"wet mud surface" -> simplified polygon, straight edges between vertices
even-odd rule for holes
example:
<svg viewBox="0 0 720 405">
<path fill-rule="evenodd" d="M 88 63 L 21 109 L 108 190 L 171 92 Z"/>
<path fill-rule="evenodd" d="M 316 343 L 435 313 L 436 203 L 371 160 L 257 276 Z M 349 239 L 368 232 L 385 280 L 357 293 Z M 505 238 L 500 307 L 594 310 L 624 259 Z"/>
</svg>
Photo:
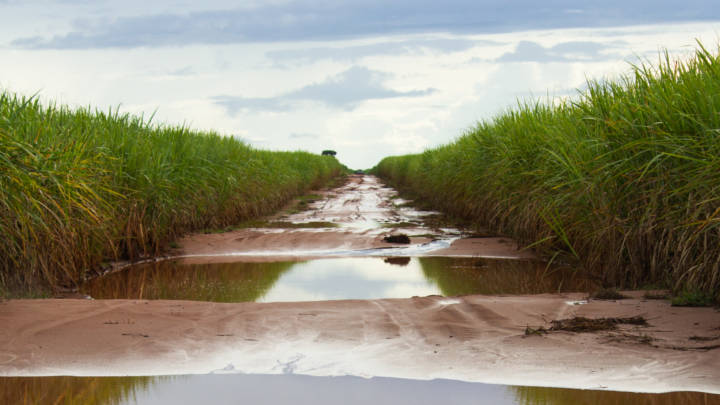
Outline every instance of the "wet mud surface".
<svg viewBox="0 0 720 405">
<path fill-rule="evenodd" d="M 720 313 L 712 308 L 675 308 L 665 301 L 645 300 L 640 296 L 619 301 L 594 300 L 584 303 L 585 293 L 496 296 L 472 295 L 452 298 L 437 296 L 398 299 L 252 303 L 220 303 L 161 300 L 62 300 L 14 300 L 0 304 L 0 322 L 7 327 L 0 331 L 0 372 L 4 376 L 81 375 L 91 376 L 229 373 L 379 376 L 428 380 L 438 378 L 497 384 L 548 386 L 654 392 L 675 391 L 699 391 L 718 393 L 720 350 L 705 350 L 706 342 L 691 340 L 693 336 L 716 336 L 720 325 Z M 557 332 L 527 336 L 526 327 L 550 329 L 552 320 L 574 318 L 626 318 L 640 315 L 649 321 L 647 326 L 619 324 L 615 330 L 588 333 Z"/>
<path fill-rule="evenodd" d="M 534 257 L 532 252 L 520 249 L 512 239 L 502 237 L 472 238 L 457 229 L 424 225 L 424 219 L 438 213 L 417 210 L 407 205 L 407 201 L 398 198 L 394 189 L 384 186 L 373 176 L 355 175 L 350 177 L 348 183 L 339 188 L 321 193 L 308 204 L 302 206 L 307 209 L 300 212 L 287 212 L 270 219 L 270 222 L 295 224 L 292 228 L 273 227 L 256 227 L 234 230 L 229 232 L 191 235 L 178 241 L 179 248 L 173 254 L 180 257 L 197 258 L 205 262 L 212 260 L 226 261 L 228 256 L 238 259 L 292 257 L 296 258 L 366 256 L 449 256 L 530 259 Z M 385 241 L 388 236 L 407 235 L 410 242 L 394 243 Z M 335 224 L 331 227 L 315 226 L 324 223 Z M 301 224 L 312 224 L 311 228 L 300 228 Z"/>
</svg>

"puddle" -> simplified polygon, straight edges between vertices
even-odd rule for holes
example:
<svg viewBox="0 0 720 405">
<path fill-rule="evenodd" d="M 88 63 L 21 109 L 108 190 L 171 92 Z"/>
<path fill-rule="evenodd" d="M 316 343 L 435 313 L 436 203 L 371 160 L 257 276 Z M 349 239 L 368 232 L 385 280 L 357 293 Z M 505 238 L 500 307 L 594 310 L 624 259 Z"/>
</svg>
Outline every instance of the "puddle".
<svg viewBox="0 0 720 405">
<path fill-rule="evenodd" d="M 188 264 L 179 259 L 139 265 L 90 281 L 81 287 L 81 292 L 97 299 L 163 299 L 238 302 L 255 301 L 259 302 L 310 301 L 348 299 L 402 298 L 432 295 L 452 296 L 474 294 L 529 294 L 588 291 L 594 286 L 591 282 L 570 271 L 559 269 L 547 270 L 544 263 L 532 261 L 434 257 L 413 258 L 407 257 L 389 257 L 383 258 L 356 257 L 352 258 L 332 258 L 304 261 L 212 263 L 204 264 Z"/>
<path fill-rule="evenodd" d="M 494 385 L 447 380 L 434 380 L 426 381 L 389 378 L 329 377 L 316 377 L 290 374 L 278 375 L 231 375 L 164 376 L 150 377 L 20 377 L 0 378 L 0 402 L 7 404 L 36 404 L 53 403 L 92 404 L 153 404 L 210 403 L 217 404 L 259 403 L 300 405 L 347 404 L 434 404 L 557 405 L 582 404 L 589 405 L 624 404 L 683 405 L 720 405 L 720 395 L 690 392 L 680 392 L 661 394 L 647 394 L 606 391 Z"/>
</svg>

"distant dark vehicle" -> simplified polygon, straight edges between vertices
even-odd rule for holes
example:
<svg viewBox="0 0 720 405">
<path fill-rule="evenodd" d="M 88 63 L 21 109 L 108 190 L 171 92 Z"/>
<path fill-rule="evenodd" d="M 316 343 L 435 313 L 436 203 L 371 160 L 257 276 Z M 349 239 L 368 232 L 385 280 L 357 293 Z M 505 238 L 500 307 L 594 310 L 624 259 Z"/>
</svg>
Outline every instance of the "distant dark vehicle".
<svg viewBox="0 0 720 405">
<path fill-rule="evenodd" d="M 322 153 L 322 155 L 334 156 L 338 153 L 336 151 L 332 150 L 323 150 Z"/>
<path fill-rule="evenodd" d="M 362 170 L 356 170 L 355 169 L 354 174 L 364 174 L 366 173 Z"/>
</svg>

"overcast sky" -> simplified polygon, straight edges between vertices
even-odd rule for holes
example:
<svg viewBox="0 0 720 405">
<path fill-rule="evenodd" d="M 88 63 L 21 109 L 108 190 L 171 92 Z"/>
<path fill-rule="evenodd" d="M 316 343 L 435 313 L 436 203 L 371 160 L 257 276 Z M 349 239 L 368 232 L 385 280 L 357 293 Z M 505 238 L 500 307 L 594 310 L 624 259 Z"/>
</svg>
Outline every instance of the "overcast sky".
<svg viewBox="0 0 720 405">
<path fill-rule="evenodd" d="M 451 141 L 479 120 L 490 119 L 521 99 L 574 96 L 587 78 L 611 78 L 629 70 L 629 62 L 657 61 L 658 51 L 666 49 L 679 59 L 693 51 L 696 38 L 715 50 L 720 39 L 720 7 L 712 0 L 656 1 L 611 0 L 599 1 L 557 0 L 545 1 L 480 0 L 244 1 L 163 1 L 0 0 L 0 88 L 25 95 L 39 94 L 41 100 L 103 109 L 119 107 L 121 111 L 155 116 L 156 122 L 218 132 L 243 139 L 257 148 L 317 151 L 335 149 L 341 161 L 354 168 L 370 168 L 384 156 L 416 152 Z"/>
</svg>

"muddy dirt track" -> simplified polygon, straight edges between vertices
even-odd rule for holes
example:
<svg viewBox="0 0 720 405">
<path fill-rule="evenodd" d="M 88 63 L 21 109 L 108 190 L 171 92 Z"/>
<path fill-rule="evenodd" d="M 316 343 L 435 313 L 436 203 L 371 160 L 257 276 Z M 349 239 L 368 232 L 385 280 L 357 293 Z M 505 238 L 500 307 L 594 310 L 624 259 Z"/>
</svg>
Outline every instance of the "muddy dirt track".
<svg viewBox="0 0 720 405">
<path fill-rule="evenodd" d="M 0 376 L 60 375 L 149 375 L 211 373 L 298 373 L 316 375 L 383 376 L 420 379 L 443 378 L 491 383 L 654 392 L 693 390 L 720 394 L 720 312 L 713 308 L 675 308 L 665 300 L 649 300 L 634 292 L 629 300 L 585 302 L 586 293 L 518 296 L 417 297 L 402 299 L 352 300 L 280 303 L 218 303 L 183 301 L 107 300 L 13 300 L 0 302 Z M 370 255 L 456 255 L 502 257 L 527 257 L 505 238 L 462 239 L 457 230 L 428 228 L 422 225 L 423 213 L 406 207 L 372 177 L 354 177 L 349 184 L 323 195 L 303 212 L 288 213 L 273 220 L 288 222 L 332 222 L 339 226 L 324 228 L 268 228 L 243 229 L 223 234 L 192 235 L 179 242 L 186 260 L 272 260 L 273 255 L 308 257 Z M 550 321 L 578 316 L 593 318 L 644 316 L 648 326 L 620 325 L 614 330 L 586 333 L 559 331 L 525 335 L 527 331 L 550 327 Z M 400 232 L 413 236 L 409 245 L 394 245 L 382 241 L 383 235 Z"/>
<path fill-rule="evenodd" d="M 299 227 L 289 228 L 275 227 L 242 229 L 224 233 L 192 235 L 179 241 L 181 248 L 173 254 L 205 262 L 215 260 L 246 260 L 250 258 L 272 260 L 285 259 L 289 256 L 299 257 L 356 256 L 458 256 L 500 258 L 533 258 L 531 251 L 520 250 L 514 241 L 501 237 L 477 238 L 463 238 L 458 230 L 447 228 L 427 227 L 423 219 L 435 213 L 415 210 L 405 205 L 406 201 L 398 198 L 395 190 L 384 186 L 373 176 L 354 175 L 350 177 L 347 184 L 334 190 L 322 192 L 317 200 L 307 206 L 307 211 L 276 215 L 270 222 L 291 223 Z M 405 234 L 410 236 L 410 245 L 388 243 L 383 241 L 384 237 L 393 234 Z M 336 225 L 332 227 L 316 226 L 323 223 Z"/>
</svg>

